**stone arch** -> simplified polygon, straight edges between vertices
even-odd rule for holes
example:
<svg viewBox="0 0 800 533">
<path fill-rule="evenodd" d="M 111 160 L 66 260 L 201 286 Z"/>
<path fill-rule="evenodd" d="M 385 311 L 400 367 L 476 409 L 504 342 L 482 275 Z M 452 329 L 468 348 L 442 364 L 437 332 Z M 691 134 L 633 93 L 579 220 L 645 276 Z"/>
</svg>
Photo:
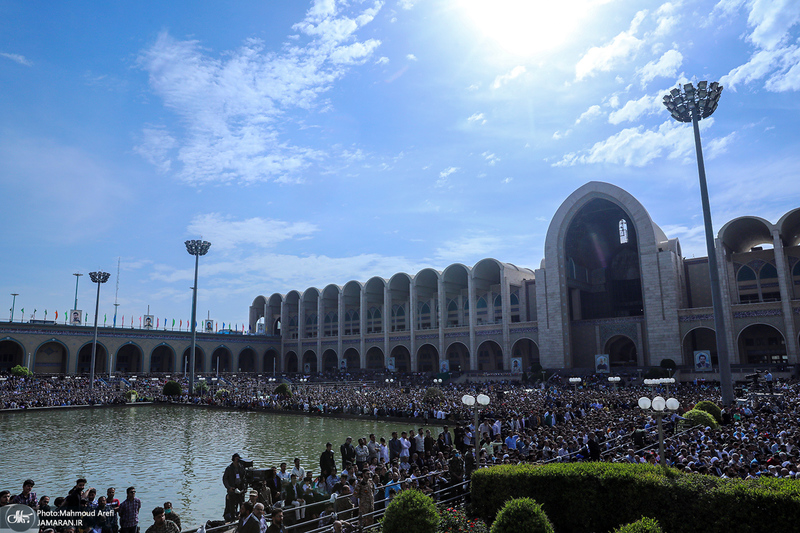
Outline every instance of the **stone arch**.
<svg viewBox="0 0 800 533">
<path fill-rule="evenodd" d="M 256 372 L 256 352 L 249 346 L 241 350 L 238 357 L 237 371 L 247 373 L 252 373 Z"/>
<path fill-rule="evenodd" d="M 780 232 L 781 238 L 785 247 L 792 247 L 800 244 L 800 208 L 796 208 L 783 215 L 776 225 Z"/>
<path fill-rule="evenodd" d="M 538 344 L 533 339 L 527 338 L 520 338 L 513 344 L 511 351 L 511 358 L 521 358 L 522 362 L 521 371 L 529 372 L 532 365 L 540 363 L 540 357 Z"/>
<path fill-rule="evenodd" d="M 25 366 L 25 355 L 24 346 L 18 341 L 10 337 L 0 340 L 0 372 L 7 372 L 16 365 Z"/>
<path fill-rule="evenodd" d="M 745 364 L 766 365 L 777 365 L 788 364 L 788 358 L 785 337 L 779 329 L 771 325 L 762 323 L 755 323 L 742 328 L 737 337 L 740 362 Z"/>
<path fill-rule="evenodd" d="M 338 357 L 335 350 L 331 349 L 323 351 L 322 362 L 323 372 L 336 372 L 338 368 Z"/>
<path fill-rule="evenodd" d="M 114 358 L 115 362 L 115 372 L 126 373 L 138 373 L 143 371 L 142 363 L 143 361 L 143 350 L 135 343 L 131 341 L 119 347 Z"/>
<path fill-rule="evenodd" d="M 383 351 L 377 346 L 373 346 L 367 350 L 366 357 L 366 369 L 371 370 L 381 370 L 385 369 L 385 364 Z"/>
<path fill-rule="evenodd" d="M 318 360 L 316 352 L 313 350 L 306 350 L 303 355 L 303 365 L 301 371 L 304 373 L 318 373 Z"/>
<path fill-rule="evenodd" d="M 298 373 L 298 360 L 296 352 L 292 351 L 288 351 L 285 356 L 285 371 L 289 373 Z"/>
<path fill-rule="evenodd" d="M 490 340 L 486 340 L 478 346 L 478 371 L 503 371 L 503 352 L 501 347 L 496 341 Z"/>
<path fill-rule="evenodd" d="M 78 351 L 77 370 L 75 371 L 79 374 L 89 374 L 91 371 L 91 356 L 93 341 L 90 341 L 81 346 Z M 95 356 L 95 375 L 103 373 L 107 373 L 107 350 L 105 346 L 102 342 L 98 341 Z"/>
<path fill-rule="evenodd" d="M 635 341 L 625 335 L 618 334 L 613 336 L 606 341 L 604 353 L 609 354 L 610 367 L 634 366 L 638 366 L 638 355 Z"/>
<path fill-rule="evenodd" d="M 211 364 L 210 373 L 228 373 L 232 371 L 232 355 L 230 350 L 226 346 L 222 345 L 216 348 L 212 353 L 211 358 Z"/>
<path fill-rule="evenodd" d="M 398 372 L 411 372 L 411 360 L 410 353 L 407 347 L 403 345 L 397 345 L 392 350 L 390 356 L 394 358 L 395 370 Z"/>
<path fill-rule="evenodd" d="M 195 358 L 194 373 L 201 373 L 205 372 L 204 355 L 204 351 L 201 347 L 196 345 L 195 348 Z M 190 358 L 191 346 L 185 349 L 182 356 L 182 361 L 183 367 L 179 370 L 189 369 L 189 364 Z"/>
<path fill-rule="evenodd" d="M 444 289 L 445 302 L 440 302 L 440 305 L 444 305 L 445 327 L 461 327 L 469 325 L 469 315 L 468 280 L 471 269 L 460 263 L 454 263 L 446 268 L 442 273 L 441 278 L 444 285 Z"/>
<path fill-rule="evenodd" d="M 718 234 L 719 238 L 726 247 L 734 253 L 748 252 L 754 247 L 760 244 L 773 244 L 772 231 L 773 227 L 771 223 L 762 218 L 753 216 L 742 216 L 734 219 L 726 223 L 720 230 Z"/>
<path fill-rule="evenodd" d="M 348 372 L 356 370 L 360 370 L 360 357 L 359 353 L 357 349 L 352 347 L 345 350 L 343 360 L 346 361 L 346 367 Z"/>
<path fill-rule="evenodd" d="M 34 352 L 34 372 L 37 374 L 49 374 L 53 373 L 66 374 L 69 362 L 69 349 L 61 340 L 51 339 L 40 344 Z"/>
<path fill-rule="evenodd" d="M 175 353 L 173 347 L 166 343 L 161 343 L 152 349 L 150 356 L 149 372 L 153 373 L 166 373 L 175 371 Z"/>
<path fill-rule="evenodd" d="M 716 333 L 713 328 L 698 326 L 686 333 L 682 341 L 682 361 L 676 361 L 676 364 L 682 364 L 694 369 L 695 362 L 694 352 L 704 350 L 710 353 L 712 366 L 718 366 L 718 360 L 716 338 Z"/>
<path fill-rule="evenodd" d="M 438 349 L 433 345 L 429 343 L 425 343 L 418 347 L 417 352 L 417 372 L 427 372 L 438 373 L 440 372 L 439 355 Z"/>
<path fill-rule="evenodd" d="M 449 370 L 452 372 L 462 372 L 471 370 L 470 363 L 470 355 L 468 346 L 462 342 L 454 341 L 448 345 L 445 351 L 447 360 L 449 364 Z"/>
<path fill-rule="evenodd" d="M 264 353 L 263 360 L 263 373 L 271 373 L 275 374 L 280 370 L 280 366 L 278 363 L 278 352 L 274 349 L 270 348 Z"/>
</svg>

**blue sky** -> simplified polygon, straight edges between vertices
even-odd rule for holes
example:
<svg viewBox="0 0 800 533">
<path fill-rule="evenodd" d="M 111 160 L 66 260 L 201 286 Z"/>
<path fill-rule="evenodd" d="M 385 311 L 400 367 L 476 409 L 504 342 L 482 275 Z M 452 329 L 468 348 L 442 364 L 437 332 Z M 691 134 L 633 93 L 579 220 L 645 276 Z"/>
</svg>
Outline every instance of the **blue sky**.
<svg viewBox="0 0 800 533">
<path fill-rule="evenodd" d="M 534 269 L 540 264 L 547 224 L 562 200 L 590 179 L 612 182 L 635 195 L 669 236 L 680 238 L 685 257 L 706 256 L 691 128 L 671 120 L 660 98 L 680 81 L 719 80 L 725 88 L 717 112 L 701 124 L 715 227 L 740 215 L 758 215 L 773 222 L 799 204 L 800 4 L 794 0 L 748 0 L 644 2 L 606 0 L 514 1 L 241 1 L 233 2 L 0 2 L 0 202 L 5 229 L 0 235 L 1 298 L 24 310 L 63 314 L 74 303 L 75 273 L 103 269 L 113 274 L 101 293 L 100 316 L 113 314 L 119 257 L 119 318 L 146 314 L 184 322 L 190 317 L 193 262 L 182 241 L 201 236 L 213 245 L 201 260 L 198 315 L 241 325 L 255 296 L 408 272 L 490 257 Z M 81 277 L 78 308 L 93 311 L 94 287 Z"/>
</svg>

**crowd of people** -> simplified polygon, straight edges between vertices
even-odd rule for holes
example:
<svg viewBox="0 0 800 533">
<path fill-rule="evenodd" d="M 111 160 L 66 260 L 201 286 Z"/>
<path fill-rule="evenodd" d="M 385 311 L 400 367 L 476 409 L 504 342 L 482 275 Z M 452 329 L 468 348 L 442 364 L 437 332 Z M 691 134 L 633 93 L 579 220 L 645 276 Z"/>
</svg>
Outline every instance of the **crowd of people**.
<svg viewBox="0 0 800 533">
<path fill-rule="evenodd" d="M 228 492 L 224 514 L 225 520 L 237 520 L 247 533 L 266 533 L 271 526 L 296 523 L 312 526 L 329 526 L 333 531 L 345 530 L 358 515 L 364 523 L 399 492 L 411 487 L 446 499 L 476 469 L 501 464 L 589 461 L 659 463 L 655 416 L 637 406 L 640 396 L 675 396 L 681 408 L 665 417 L 666 438 L 664 459 L 670 467 L 697 474 L 746 479 L 763 477 L 800 478 L 800 382 L 776 380 L 746 401 L 723 407 L 720 427 L 689 427 L 680 416 L 703 399 L 719 403 L 719 390 L 713 385 L 690 383 L 674 384 L 668 392 L 628 382 L 619 389 L 593 375 L 577 386 L 552 380 L 545 387 L 506 382 L 437 384 L 432 395 L 430 383 L 373 379 L 367 388 L 362 382 L 328 384 L 300 382 L 294 385 L 292 395 L 275 394 L 275 384 L 253 376 L 227 377 L 203 396 L 163 397 L 163 379 L 141 379 L 127 387 L 148 400 L 195 403 L 233 408 L 379 417 L 392 417 L 405 430 L 386 435 L 363 435 L 345 439 L 340 443 L 326 445 L 317 466 L 301 465 L 298 459 L 263 470 L 247 471 L 236 454 L 223 478 Z M 86 379 L 7 381 L 0 387 L 0 403 L 7 407 L 25 397 L 44 399 L 56 405 L 65 399 L 102 398 L 106 403 L 116 401 L 122 392 L 104 386 L 90 393 Z M 487 394 L 490 403 L 481 409 L 476 429 L 473 408 L 462 403 L 463 395 Z M 40 505 L 24 487 L 16 499 Z M 80 488 L 87 505 L 101 505 L 95 494 L 90 497 Z M 153 533 L 176 533 L 162 523 Z M 433 432 L 418 426 L 443 428 Z M 113 497 L 103 503 L 114 507 Z M 164 509 L 167 522 L 171 513 Z"/>
</svg>

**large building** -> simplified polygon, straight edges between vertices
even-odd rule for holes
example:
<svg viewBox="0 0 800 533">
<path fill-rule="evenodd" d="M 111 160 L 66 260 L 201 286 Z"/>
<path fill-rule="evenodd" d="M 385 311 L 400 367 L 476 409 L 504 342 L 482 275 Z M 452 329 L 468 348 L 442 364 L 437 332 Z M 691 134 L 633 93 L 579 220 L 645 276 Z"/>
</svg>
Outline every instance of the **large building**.
<svg viewBox="0 0 800 533">
<path fill-rule="evenodd" d="M 250 309 L 250 326 L 276 339 L 265 351 L 262 370 L 314 372 L 324 370 L 393 368 L 399 371 L 508 371 L 520 364 L 524 370 L 538 363 L 546 369 L 594 370 L 599 355 L 606 354 L 612 369 L 654 367 L 669 358 L 686 371 L 695 371 L 698 353 L 706 352 L 716 365 L 716 343 L 707 258 L 684 259 L 678 240 L 669 238 L 650 217 L 645 207 L 626 191 L 608 183 L 590 182 L 572 193 L 558 209 L 548 228 L 541 267 L 532 270 L 493 259 L 483 259 L 471 267 L 456 262 L 440 272 L 429 267 L 414 274 L 398 273 L 388 279 L 380 278 L 256 297 Z M 733 367 L 798 364 L 798 326 L 800 314 L 800 208 L 791 211 L 774 224 L 757 216 L 738 218 L 725 224 L 718 233 L 716 246 L 725 310 L 726 342 Z"/>
</svg>

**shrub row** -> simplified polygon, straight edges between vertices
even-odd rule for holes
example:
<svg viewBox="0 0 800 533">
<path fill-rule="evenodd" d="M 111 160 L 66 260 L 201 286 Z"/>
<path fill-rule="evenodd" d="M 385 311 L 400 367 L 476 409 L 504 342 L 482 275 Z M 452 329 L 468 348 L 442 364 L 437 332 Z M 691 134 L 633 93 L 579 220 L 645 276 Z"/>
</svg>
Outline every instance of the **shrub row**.
<svg viewBox="0 0 800 533">
<path fill-rule="evenodd" d="M 557 532 L 608 532 L 646 516 L 657 520 L 663 530 L 672 533 L 754 533 L 758 532 L 785 533 L 795 532 L 800 521 L 800 485 L 797 481 L 774 478 L 749 481 L 724 479 L 663 469 L 654 465 L 598 463 L 572 463 L 537 466 L 530 465 L 502 466 L 477 470 L 472 475 L 472 513 L 490 524 L 506 501 L 516 498 L 529 497 L 540 503 Z"/>
</svg>

